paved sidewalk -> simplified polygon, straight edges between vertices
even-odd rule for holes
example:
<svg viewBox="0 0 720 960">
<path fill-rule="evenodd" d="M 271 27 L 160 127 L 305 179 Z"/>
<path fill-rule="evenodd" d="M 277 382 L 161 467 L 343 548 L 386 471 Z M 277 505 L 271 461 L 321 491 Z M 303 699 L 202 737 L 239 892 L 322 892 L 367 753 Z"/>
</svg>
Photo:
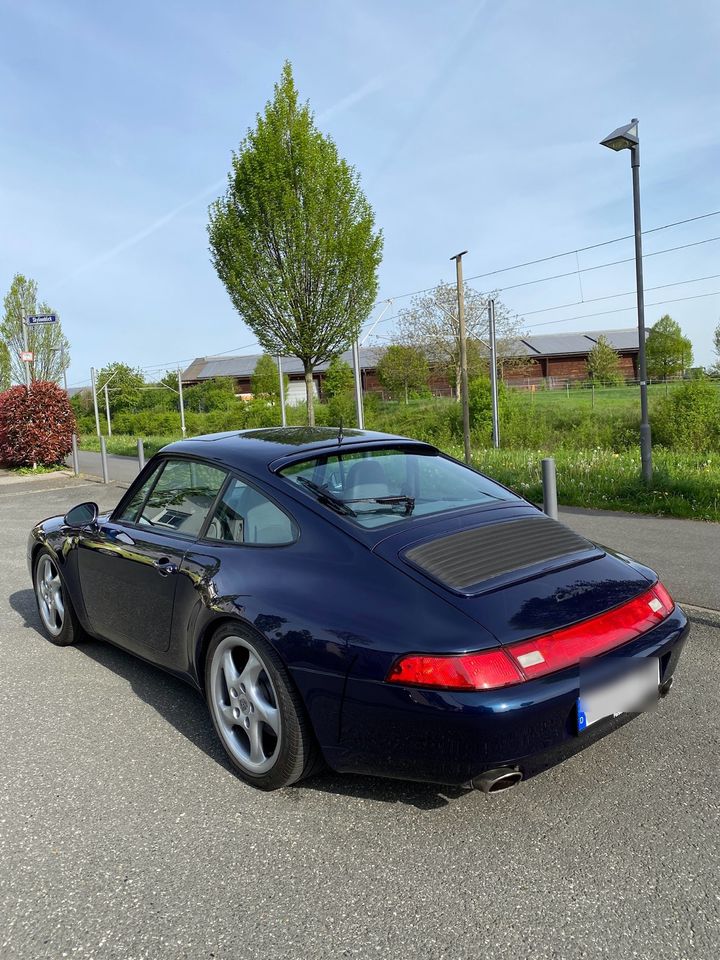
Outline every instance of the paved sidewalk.
<svg viewBox="0 0 720 960">
<path fill-rule="evenodd" d="M 655 569 L 676 600 L 697 606 L 720 611 L 720 524 L 639 514 L 560 507 L 560 520 L 578 533 L 647 564 Z"/>
</svg>

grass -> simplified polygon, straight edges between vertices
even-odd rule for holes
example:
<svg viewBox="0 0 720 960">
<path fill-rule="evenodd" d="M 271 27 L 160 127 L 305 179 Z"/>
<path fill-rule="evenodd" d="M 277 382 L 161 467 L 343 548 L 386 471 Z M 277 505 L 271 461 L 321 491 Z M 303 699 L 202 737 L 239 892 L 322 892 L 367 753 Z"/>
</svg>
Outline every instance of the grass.
<svg viewBox="0 0 720 960">
<path fill-rule="evenodd" d="M 64 464 L 46 465 L 39 464 L 34 467 L 27 466 L 14 468 L 9 468 L 14 472 L 22 476 L 47 474 L 59 471 L 67 470 L 67 466 Z"/>
<path fill-rule="evenodd" d="M 617 510 L 720 522 L 720 455 L 683 453 L 657 448 L 653 451 L 654 481 L 650 489 L 641 482 L 639 449 L 633 448 L 619 453 L 603 449 L 581 450 L 556 450 L 554 454 L 557 470 L 558 501 L 561 505 Z M 541 461 L 547 454 L 540 451 L 486 449 L 474 451 L 473 460 L 474 466 L 536 503 L 542 502 Z M 455 447 L 447 452 L 462 459 L 462 448 Z"/>
<path fill-rule="evenodd" d="M 108 453 L 113 455 L 137 457 L 137 438 L 125 435 L 114 435 L 106 439 L 106 448 Z M 179 433 L 177 436 L 167 435 L 151 435 L 142 437 L 146 457 L 150 457 L 164 446 L 182 438 Z M 79 446 L 81 450 L 100 452 L 99 438 L 94 434 L 82 434 L 79 438 Z"/>
<path fill-rule="evenodd" d="M 558 449 L 553 452 L 557 467 L 558 500 L 561 505 L 617 510 L 720 522 L 720 454 L 681 453 L 656 447 L 653 452 L 654 480 L 652 488 L 646 488 L 640 478 L 640 456 L 637 448 L 616 452 L 600 448 L 579 450 Z M 536 503 L 542 502 L 541 461 L 547 451 L 507 449 L 476 449 L 472 458 L 474 466 Z M 123 436 L 108 438 L 108 453 L 135 456 L 137 452 L 136 438 Z M 163 446 L 179 438 L 171 436 L 152 436 L 144 438 L 146 455 L 150 456 Z M 81 449 L 99 450 L 99 442 L 96 436 L 82 436 Z M 445 451 L 460 459 L 464 456 L 459 444 L 442 444 Z"/>
</svg>

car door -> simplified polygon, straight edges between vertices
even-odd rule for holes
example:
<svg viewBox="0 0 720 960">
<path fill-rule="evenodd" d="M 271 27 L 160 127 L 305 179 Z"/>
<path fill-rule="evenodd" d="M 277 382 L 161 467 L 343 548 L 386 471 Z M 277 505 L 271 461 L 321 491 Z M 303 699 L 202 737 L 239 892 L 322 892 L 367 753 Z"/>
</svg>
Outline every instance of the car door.
<svg viewBox="0 0 720 960">
<path fill-rule="evenodd" d="M 139 480 L 117 512 L 84 534 L 78 546 L 78 569 L 85 608 L 92 630 L 100 636 L 150 658 L 167 650 L 170 643 L 174 601 L 178 576 L 187 548 L 199 535 L 226 477 L 226 472 L 207 464 L 184 458 L 162 458 L 148 476 Z"/>
</svg>

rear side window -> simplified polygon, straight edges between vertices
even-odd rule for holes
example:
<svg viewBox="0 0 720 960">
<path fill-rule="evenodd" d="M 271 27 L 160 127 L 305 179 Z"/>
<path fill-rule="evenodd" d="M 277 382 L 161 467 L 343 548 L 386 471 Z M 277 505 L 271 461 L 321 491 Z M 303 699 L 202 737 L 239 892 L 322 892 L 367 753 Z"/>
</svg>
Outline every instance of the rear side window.
<svg viewBox="0 0 720 960">
<path fill-rule="evenodd" d="M 225 481 L 227 474 L 223 471 L 207 464 L 184 460 L 167 460 L 162 463 L 143 484 L 131 500 L 119 519 L 139 525 L 177 533 L 184 536 L 197 537 L 216 498 Z"/>
<path fill-rule="evenodd" d="M 292 543 L 296 538 L 296 529 L 292 520 L 270 500 L 253 487 L 234 477 L 228 485 L 215 510 L 208 526 L 205 537 L 212 540 L 259 545 L 280 545 Z"/>
</svg>

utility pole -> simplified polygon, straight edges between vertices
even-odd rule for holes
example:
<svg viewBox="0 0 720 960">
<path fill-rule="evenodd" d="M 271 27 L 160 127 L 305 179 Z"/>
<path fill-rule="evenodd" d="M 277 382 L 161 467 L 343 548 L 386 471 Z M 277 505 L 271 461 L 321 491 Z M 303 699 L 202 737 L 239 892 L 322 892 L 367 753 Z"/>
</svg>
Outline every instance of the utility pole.
<svg viewBox="0 0 720 960">
<path fill-rule="evenodd" d="M 352 353 L 353 367 L 357 424 L 359 429 L 364 430 L 364 420 L 363 397 L 359 349 L 359 339 L 355 338 L 352 344 Z"/>
<path fill-rule="evenodd" d="M 28 341 L 27 322 L 21 304 L 21 321 L 23 337 L 23 348 L 25 353 L 29 353 Z M 26 387 L 29 391 L 31 383 L 30 370 L 30 365 L 28 361 L 23 361 L 25 370 L 25 379 Z"/>
<path fill-rule="evenodd" d="M 462 266 L 462 257 L 469 251 L 465 250 L 449 259 L 456 261 L 456 272 L 460 350 L 461 384 L 461 396 L 465 461 L 468 466 L 471 462 L 470 427 L 468 387 L 467 352 L 464 300 L 464 292 Z"/>
<path fill-rule="evenodd" d="M 107 422 L 108 430 L 108 436 L 111 437 L 112 435 L 111 420 L 109 400 L 108 381 L 105 382 L 104 389 Z"/>
<path fill-rule="evenodd" d="M 64 344 L 61 342 L 60 350 L 63 375 L 64 388 L 66 395 L 68 394 L 67 371 L 65 361 L 65 351 Z"/>
<path fill-rule="evenodd" d="M 91 367 L 91 382 L 96 428 L 97 437 L 101 436 L 98 405 L 96 383 L 96 372 L 94 367 Z"/>
<path fill-rule="evenodd" d="M 490 298 L 488 306 L 489 322 L 490 360 L 490 372 L 492 407 L 492 436 L 494 448 L 499 448 L 499 417 L 498 394 L 497 371 L 496 331 L 495 316 L 495 301 Z"/>
<path fill-rule="evenodd" d="M 177 375 L 178 383 L 179 402 L 181 422 L 181 430 L 184 439 L 186 436 L 186 428 L 184 408 L 183 388 L 181 371 L 178 367 Z"/>
<path fill-rule="evenodd" d="M 284 383 L 282 365 L 282 357 L 280 351 L 277 354 L 277 364 L 279 380 L 279 392 L 281 411 L 281 422 L 283 427 L 287 426 L 285 399 Z"/>
</svg>

